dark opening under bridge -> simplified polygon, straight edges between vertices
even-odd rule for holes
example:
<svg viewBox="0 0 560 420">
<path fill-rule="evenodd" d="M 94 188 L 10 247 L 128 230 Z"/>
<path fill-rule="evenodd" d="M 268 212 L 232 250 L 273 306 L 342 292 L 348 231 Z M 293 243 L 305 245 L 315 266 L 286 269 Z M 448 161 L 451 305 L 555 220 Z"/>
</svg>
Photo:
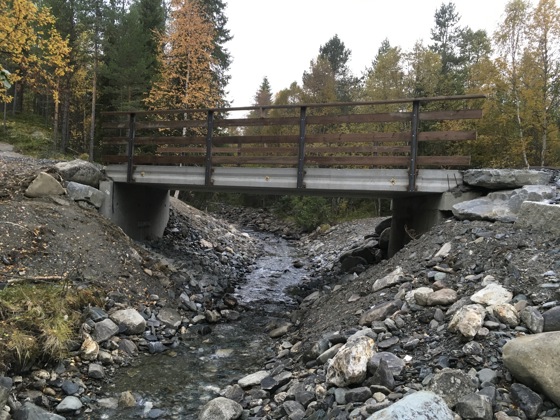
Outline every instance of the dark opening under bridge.
<svg viewBox="0 0 560 420">
<path fill-rule="evenodd" d="M 418 198 L 436 198 L 462 183 L 461 169 L 470 166 L 470 155 L 458 152 L 466 149 L 460 144 L 476 138 L 475 120 L 482 116 L 482 110 L 468 107 L 473 101 L 483 99 L 483 94 L 364 102 L 290 105 L 277 106 L 151 111 L 110 112 L 103 114 L 103 157 L 107 174 L 115 184 L 110 185 L 111 208 L 104 211 L 135 237 L 162 231 L 148 207 L 157 213 L 165 212 L 169 204 L 153 205 L 171 189 L 239 192 L 273 194 L 313 194 L 320 195 L 388 197 L 399 207 L 418 207 Z M 241 112 L 250 113 L 234 119 L 233 114 Z M 459 125 L 469 129 L 457 129 L 459 120 L 467 120 Z M 119 211 L 129 213 L 124 216 L 118 216 Z"/>
</svg>

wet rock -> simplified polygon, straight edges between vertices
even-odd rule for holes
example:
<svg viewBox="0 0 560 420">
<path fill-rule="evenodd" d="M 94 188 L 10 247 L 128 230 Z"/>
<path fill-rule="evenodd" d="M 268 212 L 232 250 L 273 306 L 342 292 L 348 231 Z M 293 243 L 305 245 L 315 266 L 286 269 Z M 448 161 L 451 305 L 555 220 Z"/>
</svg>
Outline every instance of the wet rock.
<svg viewBox="0 0 560 420">
<path fill-rule="evenodd" d="M 507 303 L 511 301 L 513 294 L 506 289 L 502 286 L 494 283 L 488 285 L 471 296 L 470 298 L 472 302 L 477 303 L 484 305 L 494 305 Z"/>
<path fill-rule="evenodd" d="M 61 184 L 52 176 L 45 172 L 41 172 L 26 189 L 25 194 L 27 197 L 34 198 L 53 195 L 53 196 L 65 194 L 65 191 Z"/>
<path fill-rule="evenodd" d="M 521 408 L 529 420 L 536 419 L 543 406 L 543 400 L 539 395 L 523 384 L 513 383 L 510 389 L 511 398 L 514 403 Z"/>
<path fill-rule="evenodd" d="M 487 396 L 473 393 L 464 396 L 459 399 L 454 410 L 463 420 L 493 420 L 493 411 L 491 401 Z"/>
<path fill-rule="evenodd" d="M 95 363 L 91 363 L 88 367 L 88 377 L 95 379 L 103 379 L 105 376 L 105 372 L 103 366 L 99 364 Z"/>
<path fill-rule="evenodd" d="M 435 393 L 443 398 L 449 407 L 453 408 L 461 398 L 476 391 L 476 386 L 474 383 L 472 378 L 461 370 L 446 368 L 434 375 L 428 385 L 428 390 Z"/>
<path fill-rule="evenodd" d="M 238 384 L 243 388 L 248 388 L 254 386 L 259 385 L 263 379 L 269 376 L 269 372 L 262 370 L 264 371 L 259 371 L 252 374 L 250 374 L 238 380 Z"/>
<path fill-rule="evenodd" d="M 449 323 L 448 329 L 452 332 L 459 332 L 464 337 L 468 339 L 473 339 L 478 333 L 482 326 L 486 315 L 486 311 L 482 305 L 466 305 L 457 311 Z"/>
<path fill-rule="evenodd" d="M 124 408 L 130 408 L 136 406 L 136 400 L 133 395 L 131 391 L 124 391 L 119 394 L 118 402 L 118 406 Z"/>
<path fill-rule="evenodd" d="M 124 333 L 129 335 L 142 334 L 146 328 L 146 321 L 139 312 L 134 309 L 131 308 L 127 309 L 118 310 L 110 314 L 110 318 L 118 325 L 122 325 L 124 329 Z"/>
<path fill-rule="evenodd" d="M 203 406 L 199 414 L 198 420 L 232 420 L 240 418 L 240 417 L 243 412 L 243 407 L 238 403 L 232 400 L 222 397 L 217 397 Z"/>
<path fill-rule="evenodd" d="M 25 401 L 22 406 L 14 410 L 13 416 L 14 420 L 65 420 L 65 417 L 48 411 L 28 401 Z"/>
<path fill-rule="evenodd" d="M 543 332 L 560 331 L 560 305 L 550 309 L 543 313 Z"/>
<path fill-rule="evenodd" d="M 445 401 L 437 395 L 431 392 L 424 391 L 420 391 L 405 397 L 389 407 L 375 413 L 368 417 L 368 420 L 432 420 L 436 419 L 441 420 L 454 420 L 453 412 L 449 409 Z"/>
<path fill-rule="evenodd" d="M 56 411 L 60 413 L 70 413 L 75 412 L 81 409 L 83 405 L 79 398 L 72 396 L 66 396 L 56 407 Z"/>
<path fill-rule="evenodd" d="M 557 364 L 560 359 L 560 332 L 546 332 L 543 333 L 518 337 L 511 340 L 505 344 L 502 350 L 504 365 L 516 379 L 533 389 L 544 392 L 553 402 L 560 406 L 560 377 L 557 372 Z"/>
<path fill-rule="evenodd" d="M 367 366 L 369 359 L 373 356 L 375 343 L 370 337 L 363 336 L 345 344 L 331 360 L 328 364 L 326 378 L 328 383 L 341 387 L 347 386 L 353 384 L 361 383 L 365 379 L 367 372 Z"/>
</svg>

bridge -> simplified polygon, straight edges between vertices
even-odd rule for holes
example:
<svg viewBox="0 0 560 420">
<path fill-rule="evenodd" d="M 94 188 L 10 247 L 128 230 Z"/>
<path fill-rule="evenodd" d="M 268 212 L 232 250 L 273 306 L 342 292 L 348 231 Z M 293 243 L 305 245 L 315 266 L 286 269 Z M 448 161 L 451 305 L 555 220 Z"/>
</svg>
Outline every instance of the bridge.
<svg viewBox="0 0 560 420">
<path fill-rule="evenodd" d="M 470 166 L 470 156 L 463 153 L 465 142 L 476 139 L 476 120 L 482 116 L 482 110 L 469 108 L 471 102 L 483 99 L 483 94 L 362 102 L 282 105 L 278 106 L 120 112 L 103 113 L 103 161 L 106 165 L 106 173 L 112 181 L 106 188 L 111 206 L 103 212 L 121 225 L 132 237 L 161 234 L 165 225 L 169 190 L 193 190 L 246 193 L 384 197 L 393 199 L 394 235 L 402 234 L 405 226 L 415 226 L 423 232 L 422 224 L 430 224 L 426 217 L 418 217 L 422 208 L 433 215 L 433 207 L 439 205 L 443 193 L 451 190 L 462 183 L 461 169 Z M 395 236 L 393 249 L 400 247 Z"/>
</svg>

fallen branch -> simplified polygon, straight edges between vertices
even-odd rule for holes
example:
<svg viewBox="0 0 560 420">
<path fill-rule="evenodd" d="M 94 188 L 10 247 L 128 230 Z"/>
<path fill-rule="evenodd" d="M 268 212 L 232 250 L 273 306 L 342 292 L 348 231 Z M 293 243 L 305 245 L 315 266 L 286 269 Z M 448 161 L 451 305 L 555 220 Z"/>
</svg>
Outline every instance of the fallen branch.
<svg viewBox="0 0 560 420">
<path fill-rule="evenodd" d="M 9 278 L 1 282 L 8 285 L 13 284 L 29 282 L 56 282 L 65 281 L 69 278 L 66 276 L 33 276 L 31 277 L 21 277 L 17 278 L 13 277 Z M 4 274 L 0 274 L 3 276 L 7 276 Z"/>
</svg>

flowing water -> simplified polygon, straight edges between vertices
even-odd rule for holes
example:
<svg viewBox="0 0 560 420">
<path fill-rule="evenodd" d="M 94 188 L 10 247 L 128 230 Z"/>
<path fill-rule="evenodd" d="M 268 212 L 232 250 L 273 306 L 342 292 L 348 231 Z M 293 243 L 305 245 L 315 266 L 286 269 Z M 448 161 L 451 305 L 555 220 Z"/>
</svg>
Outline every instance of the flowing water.
<svg viewBox="0 0 560 420">
<path fill-rule="evenodd" d="M 195 335 L 189 340 L 183 340 L 177 348 L 160 354 L 143 355 L 134 360 L 134 366 L 119 369 L 107 391 L 114 396 L 124 391 L 130 391 L 141 400 L 138 406 L 130 409 L 106 409 L 95 418 L 116 419 L 128 419 L 147 418 L 157 412 L 149 408 L 163 410 L 162 419 L 196 419 L 200 407 L 209 400 L 218 396 L 219 390 L 246 375 L 262 369 L 265 361 L 275 356 L 277 351 L 274 342 L 267 336 L 267 325 L 277 319 L 295 303 L 284 291 L 288 287 L 297 284 L 307 274 L 304 269 L 293 268 L 293 262 L 297 257 L 295 250 L 284 240 L 274 235 L 260 235 L 265 255 L 258 260 L 254 269 L 236 291 L 236 297 L 241 304 L 252 309 L 242 313 L 238 321 L 213 325 L 211 334 L 204 336 Z"/>
</svg>

